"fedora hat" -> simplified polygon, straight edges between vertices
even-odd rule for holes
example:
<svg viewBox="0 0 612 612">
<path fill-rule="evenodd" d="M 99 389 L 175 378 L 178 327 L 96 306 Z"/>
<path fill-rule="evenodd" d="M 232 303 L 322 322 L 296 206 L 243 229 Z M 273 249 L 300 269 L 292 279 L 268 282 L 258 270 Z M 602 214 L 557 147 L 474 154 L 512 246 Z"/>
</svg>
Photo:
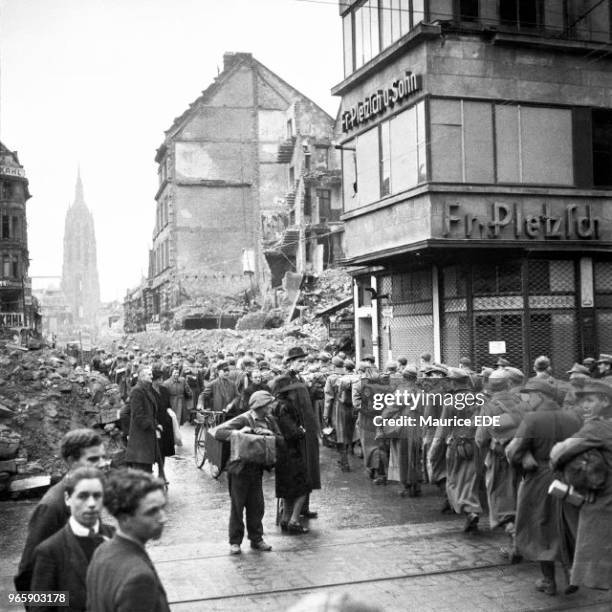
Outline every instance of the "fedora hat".
<svg viewBox="0 0 612 612">
<path fill-rule="evenodd" d="M 294 346 L 289 349 L 286 353 L 284 360 L 287 362 L 297 359 L 306 358 L 307 354 L 305 353 L 303 348 L 298 346 Z"/>
</svg>

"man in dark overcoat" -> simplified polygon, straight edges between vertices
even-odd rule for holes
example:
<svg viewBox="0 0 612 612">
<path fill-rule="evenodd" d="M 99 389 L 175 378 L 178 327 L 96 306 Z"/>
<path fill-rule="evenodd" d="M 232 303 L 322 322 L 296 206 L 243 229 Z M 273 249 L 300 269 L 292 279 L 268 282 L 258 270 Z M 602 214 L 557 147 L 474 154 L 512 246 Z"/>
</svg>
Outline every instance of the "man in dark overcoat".
<svg viewBox="0 0 612 612">
<path fill-rule="evenodd" d="M 156 398 L 152 386 L 152 370 L 150 366 L 144 366 L 139 371 L 139 381 L 132 390 L 130 401 L 131 413 L 129 434 L 126 455 L 126 461 L 133 467 L 151 473 L 153 464 L 157 458 L 157 440 L 156 436 L 157 428 L 156 414 L 157 408 Z"/>
<path fill-rule="evenodd" d="M 70 518 L 70 512 L 65 503 L 65 478 L 63 478 L 48 490 L 36 506 L 29 520 L 27 536 L 17 575 L 14 580 L 16 591 L 29 591 L 32 573 L 35 547 L 62 528 Z M 103 468 L 107 463 L 104 444 L 100 434 L 90 429 L 76 429 L 65 434 L 60 445 L 60 454 L 70 470 L 79 467 L 92 467 Z"/>
<path fill-rule="evenodd" d="M 612 423 L 612 388 L 606 381 L 586 381 L 584 388 L 576 392 L 581 406 L 584 411 L 585 422 L 580 430 L 571 437 L 553 447 L 551 454 L 551 461 L 555 467 L 563 467 L 567 462 L 592 449 L 596 449 L 600 451 L 608 467 L 608 472 L 603 488 L 595 493 L 592 499 L 580 506 L 574 556 L 570 579 L 570 591 L 581 585 L 589 588 L 612 589 L 612 513 Z"/>
<path fill-rule="evenodd" d="M 536 582 L 536 589 L 551 595 L 556 595 L 555 561 L 563 561 L 560 536 L 561 530 L 559 500 L 547 494 L 554 477 L 550 465 L 550 452 L 555 443 L 567 439 L 580 428 L 581 422 L 577 415 L 572 412 L 561 411 L 559 405 L 554 401 L 555 389 L 549 382 L 540 378 L 531 378 L 521 390 L 521 394 L 527 396 L 530 407 L 535 411 L 526 413 L 513 439 L 506 448 L 506 456 L 510 462 L 521 467 L 523 474 L 518 490 L 516 524 L 516 545 L 520 554 L 530 561 L 539 561 L 543 577 Z"/>
<path fill-rule="evenodd" d="M 90 467 L 81 467 L 69 473 L 65 478 L 64 501 L 70 512 L 68 523 L 61 529 L 36 547 L 34 555 L 34 566 L 31 585 L 32 591 L 65 591 L 69 594 L 67 607 L 52 605 L 34 608 L 45 612 L 84 612 L 86 608 L 86 576 L 87 568 L 95 550 L 102 542 L 112 538 L 115 528 L 99 521 L 103 503 L 103 476 L 101 471 Z"/>
</svg>

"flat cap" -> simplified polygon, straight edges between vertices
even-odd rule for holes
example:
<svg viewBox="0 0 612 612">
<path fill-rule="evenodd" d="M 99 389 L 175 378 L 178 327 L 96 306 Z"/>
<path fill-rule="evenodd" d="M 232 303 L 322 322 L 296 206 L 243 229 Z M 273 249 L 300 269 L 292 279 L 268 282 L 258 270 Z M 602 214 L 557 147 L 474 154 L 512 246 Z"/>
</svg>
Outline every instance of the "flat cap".
<svg viewBox="0 0 612 612">
<path fill-rule="evenodd" d="M 274 396 L 268 391 L 264 390 L 260 390 L 254 392 L 249 399 L 249 408 L 255 410 L 266 406 L 270 404 L 275 401 Z"/>
</svg>

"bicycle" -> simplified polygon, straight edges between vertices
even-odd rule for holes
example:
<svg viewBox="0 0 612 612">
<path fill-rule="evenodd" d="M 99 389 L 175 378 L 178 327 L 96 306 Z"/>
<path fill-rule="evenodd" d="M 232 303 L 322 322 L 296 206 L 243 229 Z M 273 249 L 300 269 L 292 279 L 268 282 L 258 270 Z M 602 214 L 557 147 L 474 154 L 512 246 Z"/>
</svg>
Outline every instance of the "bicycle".
<svg viewBox="0 0 612 612">
<path fill-rule="evenodd" d="M 210 410 L 197 410 L 195 418 L 194 443 L 194 458 L 197 468 L 201 469 L 205 462 L 206 458 L 206 434 L 208 430 L 222 423 L 225 417 L 224 413 Z"/>
</svg>

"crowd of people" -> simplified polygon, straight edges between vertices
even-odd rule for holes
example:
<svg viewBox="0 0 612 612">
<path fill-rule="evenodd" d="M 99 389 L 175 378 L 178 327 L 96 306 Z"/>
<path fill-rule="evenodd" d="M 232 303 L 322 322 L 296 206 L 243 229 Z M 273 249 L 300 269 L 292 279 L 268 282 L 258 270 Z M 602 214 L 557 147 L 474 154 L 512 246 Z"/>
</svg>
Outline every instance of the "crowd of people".
<svg viewBox="0 0 612 612">
<path fill-rule="evenodd" d="M 400 357 L 379 370 L 373 355 L 367 355 L 357 364 L 344 353 L 308 351 L 296 345 L 282 354 L 239 349 L 232 353 L 179 350 L 170 353 L 144 352 L 133 346 L 113 355 L 98 351 L 90 366 L 119 386 L 125 404 L 120 413 L 128 467 L 104 472 L 104 445 L 98 433 L 87 429 L 67 433 L 60 449 L 68 468 L 67 475 L 47 492 L 34 511 L 15 584 L 19 591 L 40 590 L 75 591 L 71 610 L 167 610 L 165 593 L 144 548 L 146 541 L 160 536 L 165 520 L 165 502 L 169 484 L 164 473 L 164 458 L 174 454 L 181 437 L 180 426 L 207 410 L 223 415 L 213 433 L 217 441 L 228 441 L 238 432 L 270 437 L 275 447 L 275 491 L 282 510 L 278 526 L 284 534 L 305 535 L 309 531 L 304 520 L 318 517 L 310 506 L 311 493 L 320 488 L 319 443 L 337 449 L 338 471 L 347 472 L 361 466 L 375 485 L 399 482 L 402 497 L 419 497 L 426 482 L 438 488 L 444 500 L 441 511 L 465 515 L 464 532 L 478 531 L 481 514 L 488 508 L 489 528 L 506 530 L 510 544 L 500 551 L 513 564 L 525 559 L 540 562 L 542 576 L 535 588 L 550 595 L 557 594 L 556 562 L 567 575 L 565 591 L 571 594 L 581 586 L 608 589 L 612 588 L 612 541 L 599 535 L 612 532 L 612 478 L 607 477 L 612 464 L 612 355 L 577 362 L 562 379 L 554 376 L 549 358 L 537 357 L 531 377 L 501 357 L 494 366 L 475 373 L 466 357 L 455 366 L 434 363 L 430 354 L 422 354 L 417 364 Z M 237 458 L 226 464 L 230 501 L 229 554 L 240 554 L 245 531 L 254 551 L 271 551 L 263 536 L 264 497 L 261 477 L 268 466 Z M 425 401 L 389 402 L 380 409 L 372 398 L 400 389 L 406 398 L 420 395 Z M 482 401 L 467 405 L 422 392 L 443 391 L 446 398 L 480 394 Z M 118 530 L 100 522 L 102 503 L 117 520 Z M 407 427 L 401 416 L 424 417 Z M 487 424 L 478 424 L 475 415 L 492 417 Z M 377 426 L 376 415 L 382 415 L 384 424 Z"/>
</svg>

